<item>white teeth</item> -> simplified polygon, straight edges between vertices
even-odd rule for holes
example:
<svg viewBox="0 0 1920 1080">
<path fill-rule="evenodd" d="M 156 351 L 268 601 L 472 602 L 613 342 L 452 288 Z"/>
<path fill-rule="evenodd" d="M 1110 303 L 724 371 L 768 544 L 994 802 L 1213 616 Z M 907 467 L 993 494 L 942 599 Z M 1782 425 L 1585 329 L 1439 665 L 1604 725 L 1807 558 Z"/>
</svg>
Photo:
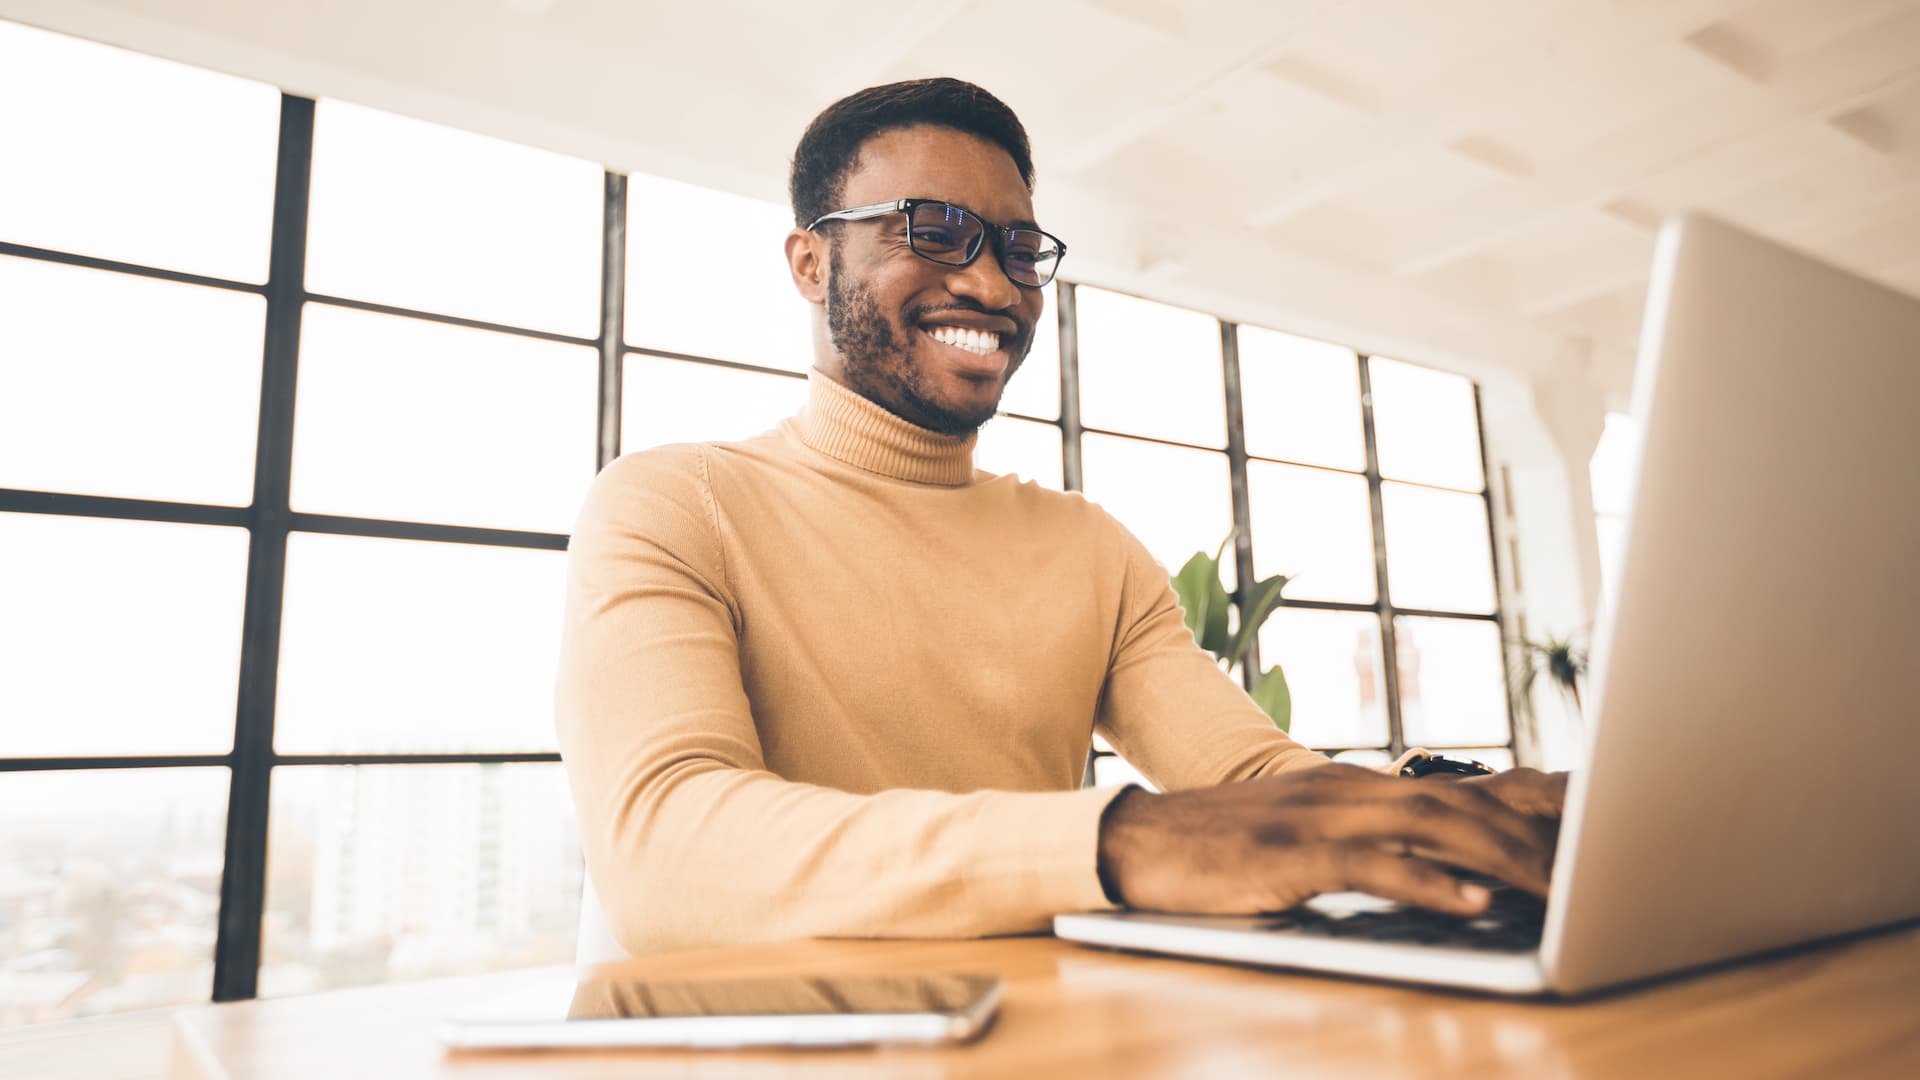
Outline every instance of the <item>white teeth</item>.
<svg viewBox="0 0 1920 1080">
<path fill-rule="evenodd" d="M 929 336 L 942 343 L 963 349 L 978 355 L 985 355 L 999 349 L 1000 335 L 996 332 L 949 326 L 933 326 L 925 329 Z"/>
</svg>

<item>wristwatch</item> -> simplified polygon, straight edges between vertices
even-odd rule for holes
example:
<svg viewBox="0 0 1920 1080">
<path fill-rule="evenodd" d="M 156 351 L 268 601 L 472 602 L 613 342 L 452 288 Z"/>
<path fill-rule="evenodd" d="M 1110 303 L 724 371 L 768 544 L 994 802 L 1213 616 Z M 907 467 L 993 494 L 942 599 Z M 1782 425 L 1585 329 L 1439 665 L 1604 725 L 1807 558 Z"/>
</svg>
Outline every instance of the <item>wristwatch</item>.
<svg viewBox="0 0 1920 1080">
<path fill-rule="evenodd" d="M 1466 759 L 1452 759 L 1439 755 L 1430 755 L 1423 758 L 1414 759 L 1403 766 L 1400 773 L 1401 777 L 1416 778 L 1430 776 L 1453 777 L 1467 777 L 1493 774 L 1496 770 L 1480 762 Z"/>
</svg>

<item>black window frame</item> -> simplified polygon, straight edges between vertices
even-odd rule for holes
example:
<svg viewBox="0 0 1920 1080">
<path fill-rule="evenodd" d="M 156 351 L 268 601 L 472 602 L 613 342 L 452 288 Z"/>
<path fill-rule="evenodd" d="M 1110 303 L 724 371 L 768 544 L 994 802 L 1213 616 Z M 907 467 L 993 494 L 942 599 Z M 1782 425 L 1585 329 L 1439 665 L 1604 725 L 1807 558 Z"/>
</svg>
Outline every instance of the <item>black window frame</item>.
<svg viewBox="0 0 1920 1080">
<path fill-rule="evenodd" d="M 596 472 L 621 452 L 624 365 L 629 356 L 650 356 L 804 380 L 802 372 L 644 347 L 626 341 L 627 177 L 605 172 L 599 333 L 586 338 L 311 292 L 305 286 L 308 211 L 311 191 L 315 100 L 281 94 L 268 280 L 251 283 L 12 243 L 0 238 L 1 255 L 263 296 L 266 306 L 253 496 L 248 507 L 0 488 L 0 512 L 225 526 L 247 530 L 249 544 L 233 748 L 225 754 L 65 756 L 0 758 L 0 773 L 219 766 L 230 770 L 212 996 L 219 1003 L 257 996 L 268 855 L 270 795 L 275 768 L 304 766 L 558 763 L 553 752 L 345 754 L 279 754 L 273 749 L 275 706 L 288 537 L 295 532 L 460 543 L 533 550 L 565 550 L 566 534 L 296 512 L 289 501 L 301 321 L 307 304 L 329 305 L 594 348 L 598 358 L 598 395 L 592 457 Z M 1382 621 L 1391 753 L 1403 747 L 1393 635 L 1394 615 L 1410 614 L 1503 623 L 1500 611 L 1487 615 L 1398 609 L 1389 600 L 1367 355 L 1359 357 L 1379 600 L 1372 605 L 1282 599 L 1282 606 L 1377 613 Z M 1089 432 L 1161 443 L 1129 433 L 1086 428 L 1080 417 L 1076 285 L 1066 278 L 1056 281 L 1060 406 L 1057 418 L 1006 414 L 1059 428 L 1065 490 L 1082 491 L 1081 439 Z M 1234 522 L 1240 527 L 1235 555 L 1240 581 L 1251 581 L 1253 549 L 1236 324 L 1222 319 L 1220 326 Z M 1484 485 L 1490 536 L 1494 535 L 1490 497 Z"/>
</svg>

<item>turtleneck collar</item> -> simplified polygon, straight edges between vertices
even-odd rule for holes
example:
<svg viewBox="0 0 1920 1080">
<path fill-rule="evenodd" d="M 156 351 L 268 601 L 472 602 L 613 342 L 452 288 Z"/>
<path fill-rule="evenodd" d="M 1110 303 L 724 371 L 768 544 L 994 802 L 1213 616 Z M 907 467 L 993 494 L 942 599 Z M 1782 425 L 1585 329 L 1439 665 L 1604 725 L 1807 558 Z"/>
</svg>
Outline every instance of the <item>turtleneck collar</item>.
<svg viewBox="0 0 1920 1080">
<path fill-rule="evenodd" d="M 973 475 L 972 452 L 978 435 L 954 436 L 939 433 L 905 421 L 814 368 L 808 372 L 809 391 L 807 404 L 794 421 L 802 443 L 825 455 L 863 470 L 909 482 L 955 487 L 969 483 Z"/>
</svg>

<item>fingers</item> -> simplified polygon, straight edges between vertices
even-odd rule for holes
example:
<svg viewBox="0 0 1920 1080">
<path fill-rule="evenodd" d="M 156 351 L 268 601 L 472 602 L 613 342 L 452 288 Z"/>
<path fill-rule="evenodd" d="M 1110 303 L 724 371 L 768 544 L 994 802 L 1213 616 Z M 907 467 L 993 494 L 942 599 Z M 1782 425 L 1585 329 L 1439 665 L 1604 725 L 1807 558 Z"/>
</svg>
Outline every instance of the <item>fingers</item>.
<svg viewBox="0 0 1920 1080">
<path fill-rule="evenodd" d="M 1462 809 L 1490 827 L 1521 843 L 1547 860 L 1549 867 L 1556 847 L 1560 826 L 1559 817 L 1532 813 L 1517 809 L 1493 792 L 1470 786 L 1453 785 L 1456 791 L 1451 795 L 1452 805 Z"/>
<path fill-rule="evenodd" d="M 1284 789 L 1272 812 L 1276 827 L 1304 838 L 1412 841 L 1427 849 L 1426 853 L 1542 892 L 1558 833 L 1557 819 L 1522 812 L 1479 784 L 1419 782 L 1340 774 L 1337 783 Z M 1542 803 L 1554 798 L 1553 791 L 1565 787 L 1563 778 L 1550 786 L 1529 783 Z"/>
<path fill-rule="evenodd" d="M 1547 818 L 1559 819 L 1563 810 L 1569 777 L 1567 772 L 1543 773 L 1530 769 L 1517 769 L 1491 776 L 1471 779 L 1464 786 L 1489 794 L 1517 812 Z"/>
<path fill-rule="evenodd" d="M 1116 799 L 1102 821 L 1097 862 L 1115 900 L 1150 909 L 1220 913 L 1284 909 L 1318 892 L 1354 889 L 1448 913 L 1473 914 L 1485 908 L 1485 890 L 1460 882 L 1442 863 L 1488 875 L 1545 896 L 1567 777 L 1524 771 L 1462 783 L 1407 781 L 1344 765 L 1331 765 L 1296 774 L 1160 796 Z"/>
<path fill-rule="evenodd" d="M 1484 887 L 1464 883 L 1431 861 L 1400 856 L 1363 842 L 1346 842 L 1319 846 L 1318 891 L 1354 890 L 1455 915 L 1468 916 L 1484 912 L 1491 896 Z"/>
<path fill-rule="evenodd" d="M 1456 805 L 1460 801 L 1423 790 L 1403 798 L 1330 807 L 1293 826 L 1296 835 L 1303 839 L 1360 845 L 1369 849 L 1417 853 L 1422 859 L 1442 862 L 1489 875 L 1544 896 L 1548 888 L 1551 863 L 1551 842 L 1543 838 L 1526 819 L 1488 798 L 1489 807 Z"/>
</svg>

